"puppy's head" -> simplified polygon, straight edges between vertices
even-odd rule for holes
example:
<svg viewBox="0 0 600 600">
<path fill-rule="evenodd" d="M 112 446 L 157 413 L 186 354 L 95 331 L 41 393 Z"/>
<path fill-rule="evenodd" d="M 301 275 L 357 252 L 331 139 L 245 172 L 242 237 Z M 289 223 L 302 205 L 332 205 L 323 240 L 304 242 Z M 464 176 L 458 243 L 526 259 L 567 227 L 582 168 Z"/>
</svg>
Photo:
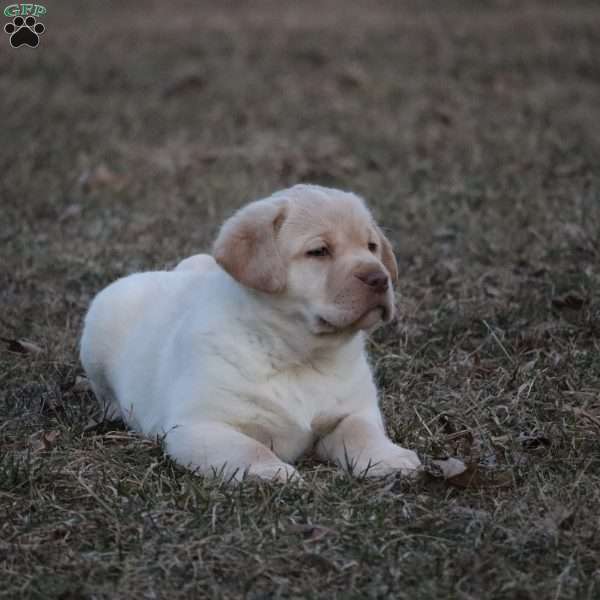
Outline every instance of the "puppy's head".
<svg viewBox="0 0 600 600">
<path fill-rule="evenodd" d="M 239 211 L 223 225 L 213 249 L 214 258 L 232 277 L 245 286 L 272 296 L 292 314 L 300 317 L 312 333 L 318 335 L 334 334 L 372 328 L 378 324 L 392 319 L 394 311 L 393 288 L 398 276 L 396 261 L 390 244 L 376 224 L 362 200 L 353 194 L 318 186 L 299 185 L 279 192 L 269 198 L 252 203 Z"/>
</svg>

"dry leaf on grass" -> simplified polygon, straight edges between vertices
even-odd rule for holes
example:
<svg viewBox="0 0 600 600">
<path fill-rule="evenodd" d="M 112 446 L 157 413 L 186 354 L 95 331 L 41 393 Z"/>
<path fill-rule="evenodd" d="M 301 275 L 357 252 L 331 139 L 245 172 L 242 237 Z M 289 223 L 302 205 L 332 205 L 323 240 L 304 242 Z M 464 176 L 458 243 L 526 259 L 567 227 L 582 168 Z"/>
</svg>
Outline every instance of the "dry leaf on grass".
<svg viewBox="0 0 600 600">
<path fill-rule="evenodd" d="M 461 460 L 451 457 L 444 459 L 437 459 L 432 461 L 432 463 L 440 468 L 445 479 L 455 477 L 466 471 L 467 467 Z"/>
<path fill-rule="evenodd" d="M 41 452 L 49 450 L 54 445 L 62 433 L 56 429 L 51 431 L 44 431 L 38 432 L 30 436 L 29 441 L 29 445 L 33 453 Z"/>
<path fill-rule="evenodd" d="M 34 343 L 27 340 L 21 339 L 0 338 L 0 340 L 5 344 L 8 351 L 21 354 L 40 354 L 44 351 L 41 347 Z"/>
<path fill-rule="evenodd" d="M 207 82 L 205 77 L 200 74 L 191 73 L 180 77 L 172 81 L 165 86 L 162 92 L 163 98 L 168 98 L 190 92 L 200 91 L 205 87 Z"/>
<path fill-rule="evenodd" d="M 579 293 L 575 291 L 570 291 L 555 297 L 552 301 L 553 306 L 559 309 L 568 309 L 577 310 L 582 308 L 586 303 L 586 299 Z"/>
<path fill-rule="evenodd" d="M 93 432 L 95 432 L 101 428 L 103 424 L 103 422 L 95 419 L 93 418 L 89 418 L 87 423 L 83 430 L 84 433 Z"/>
<path fill-rule="evenodd" d="M 551 445 L 551 440 L 541 432 L 523 432 L 518 435 L 518 440 L 523 448 L 523 449 L 528 450 L 536 450 L 546 448 Z"/>
<path fill-rule="evenodd" d="M 567 529 L 572 525 L 575 518 L 575 510 L 572 508 L 558 503 L 554 508 L 547 513 L 544 520 L 547 527 L 554 530 L 563 529 Z"/>
<path fill-rule="evenodd" d="M 479 467 L 475 464 L 468 464 L 462 473 L 456 475 L 447 479 L 448 484 L 460 488 L 473 488 L 482 487 L 482 480 Z"/>
<path fill-rule="evenodd" d="M 316 542 L 328 535 L 335 535 L 336 533 L 333 529 L 319 525 L 291 523 L 285 528 L 291 533 L 299 533 L 303 535 L 304 541 L 309 542 Z"/>
<path fill-rule="evenodd" d="M 83 208 L 80 204 L 74 203 L 67 206 L 64 211 L 60 214 L 58 218 L 58 222 L 61 223 L 70 219 L 80 217 L 83 210 Z"/>
<path fill-rule="evenodd" d="M 89 380 L 85 377 L 81 376 L 77 376 L 73 385 L 69 390 L 76 392 L 85 392 L 91 390 L 91 386 Z"/>
<path fill-rule="evenodd" d="M 79 183 L 85 191 L 101 187 L 107 187 L 115 189 L 122 189 L 126 182 L 125 177 L 119 175 L 104 164 L 100 164 L 94 168 L 83 171 L 79 178 Z"/>
<path fill-rule="evenodd" d="M 341 87 L 352 89 L 363 88 L 369 85 L 369 76 L 367 71 L 359 64 L 353 64 L 344 65 L 342 70 L 335 76 Z"/>
<path fill-rule="evenodd" d="M 428 460 L 424 466 L 425 473 L 431 477 L 438 480 L 443 478 L 451 486 L 465 489 L 468 488 L 493 488 L 506 487 L 512 485 L 513 479 L 511 474 L 483 467 L 476 462 L 463 463 L 461 460 L 454 458 Z"/>
<path fill-rule="evenodd" d="M 452 486 L 464 489 L 469 488 L 481 489 L 484 488 L 500 488 L 511 487 L 513 483 L 513 479 L 511 474 L 507 472 L 488 471 L 480 468 L 477 464 L 467 464 L 464 472 L 447 479 L 447 483 Z"/>
</svg>

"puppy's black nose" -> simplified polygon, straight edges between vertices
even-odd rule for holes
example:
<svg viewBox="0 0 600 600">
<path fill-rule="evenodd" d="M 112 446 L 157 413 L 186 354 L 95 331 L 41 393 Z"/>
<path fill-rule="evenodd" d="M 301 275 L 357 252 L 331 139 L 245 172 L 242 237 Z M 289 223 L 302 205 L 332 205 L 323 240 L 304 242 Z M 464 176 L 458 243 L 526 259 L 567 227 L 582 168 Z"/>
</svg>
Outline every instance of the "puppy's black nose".
<svg viewBox="0 0 600 600">
<path fill-rule="evenodd" d="M 389 279 L 387 275 L 380 270 L 376 270 L 363 273 L 359 273 L 354 275 L 366 285 L 370 287 L 374 292 L 383 293 L 387 291 L 389 284 Z"/>
</svg>

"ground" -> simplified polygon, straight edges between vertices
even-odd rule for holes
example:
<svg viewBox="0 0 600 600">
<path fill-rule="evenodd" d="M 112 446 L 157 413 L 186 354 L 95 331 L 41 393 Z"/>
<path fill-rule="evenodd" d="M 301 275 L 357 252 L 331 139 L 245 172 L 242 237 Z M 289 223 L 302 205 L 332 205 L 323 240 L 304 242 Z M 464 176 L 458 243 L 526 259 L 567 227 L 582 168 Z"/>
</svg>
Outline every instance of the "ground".
<svg viewBox="0 0 600 600">
<path fill-rule="evenodd" d="M 418 598 L 594 599 L 600 597 L 600 34 L 600 8 L 596 2 L 307 2 L 297 3 L 115 2 L 49 3 L 39 47 L 11 48 L 5 33 L 0 54 L 0 207 L 0 598 Z M 192 476 L 164 457 L 156 440 L 144 440 L 117 424 L 96 425 L 77 353 L 82 318 L 92 296 L 115 278 L 137 270 L 169 267 L 187 255 L 207 249 L 221 220 L 242 204 L 300 180 L 335 186 L 364 194 L 396 247 L 400 268 L 397 321 L 374 335 L 369 344 L 390 436 L 424 456 L 457 456 L 470 464 L 468 477 L 449 484 L 430 476 L 416 480 L 357 481 L 307 459 L 301 467 L 307 486 L 248 483 L 233 489 Z"/>
</svg>

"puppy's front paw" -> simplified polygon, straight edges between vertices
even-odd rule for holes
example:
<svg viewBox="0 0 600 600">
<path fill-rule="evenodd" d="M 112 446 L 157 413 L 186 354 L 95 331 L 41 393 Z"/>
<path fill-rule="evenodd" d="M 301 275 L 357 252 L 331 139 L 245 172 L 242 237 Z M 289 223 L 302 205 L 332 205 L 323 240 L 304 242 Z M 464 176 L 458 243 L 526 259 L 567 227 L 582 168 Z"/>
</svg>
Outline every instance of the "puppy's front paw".
<svg viewBox="0 0 600 600">
<path fill-rule="evenodd" d="M 392 446 L 382 457 L 378 462 L 371 460 L 369 465 L 365 471 L 366 476 L 371 477 L 380 477 L 395 473 L 399 473 L 404 476 L 409 477 L 413 477 L 422 471 L 422 465 L 418 456 L 414 451 L 396 446 Z"/>
<path fill-rule="evenodd" d="M 292 466 L 282 462 L 275 463 L 259 463 L 251 466 L 247 472 L 247 477 L 251 478 L 255 478 L 284 483 L 289 481 L 293 481 L 297 483 L 302 483 L 302 478 L 299 472 Z"/>
<path fill-rule="evenodd" d="M 398 447 L 397 448 L 397 453 L 393 461 L 394 471 L 398 472 L 399 471 L 402 475 L 414 477 L 422 470 L 422 463 L 415 451 Z"/>
</svg>

